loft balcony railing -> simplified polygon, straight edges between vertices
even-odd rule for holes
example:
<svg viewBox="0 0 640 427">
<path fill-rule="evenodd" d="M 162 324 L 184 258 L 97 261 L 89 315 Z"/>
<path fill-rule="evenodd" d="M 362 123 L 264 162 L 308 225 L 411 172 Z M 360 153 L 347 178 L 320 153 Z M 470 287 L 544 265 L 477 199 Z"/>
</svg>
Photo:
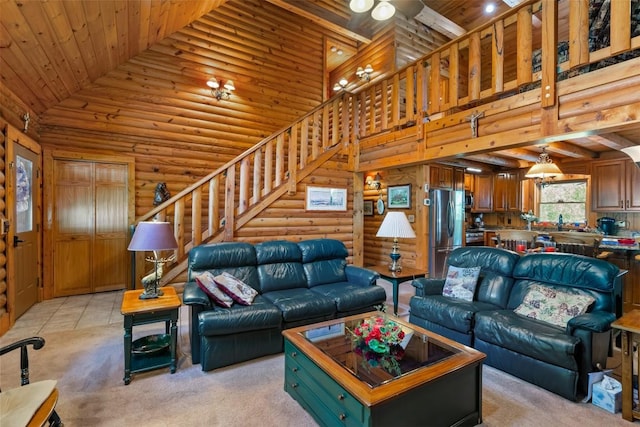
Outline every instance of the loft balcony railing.
<svg viewBox="0 0 640 427">
<path fill-rule="evenodd" d="M 339 151 L 357 150 L 357 141 L 367 137 L 397 130 L 415 130 L 416 138 L 420 138 L 423 122 L 484 103 L 520 90 L 539 90 L 540 107 L 552 106 L 556 102 L 555 83 L 562 74 L 640 47 L 640 36 L 632 37 L 631 28 L 630 2 L 625 0 L 612 1 L 609 12 L 609 34 L 599 36 L 611 42 L 606 46 L 593 46 L 589 30 L 589 0 L 540 0 L 527 2 L 432 52 L 415 62 L 393 73 L 374 80 L 353 93 L 345 92 L 330 99 L 303 117 L 260 142 L 232 161 L 224 165 L 141 217 L 137 221 L 150 220 L 155 217 L 172 221 L 178 246 L 174 263 L 162 282 L 169 283 L 185 270 L 187 254 L 191 248 L 206 241 L 233 240 L 234 232 L 283 194 L 295 192 L 297 183 Z M 142 277 L 144 257 L 138 254 L 135 264 Z"/>
</svg>

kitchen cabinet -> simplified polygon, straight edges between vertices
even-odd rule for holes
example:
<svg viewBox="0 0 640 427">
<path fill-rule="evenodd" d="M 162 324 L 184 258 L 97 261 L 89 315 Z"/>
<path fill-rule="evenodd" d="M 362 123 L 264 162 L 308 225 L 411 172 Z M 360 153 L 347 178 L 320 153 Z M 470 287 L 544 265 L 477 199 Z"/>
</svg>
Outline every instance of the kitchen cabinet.
<svg viewBox="0 0 640 427">
<path fill-rule="evenodd" d="M 441 188 L 452 189 L 453 187 L 454 170 L 452 167 L 434 164 L 429 166 L 430 186 L 433 188 Z"/>
<path fill-rule="evenodd" d="M 493 203 L 494 211 L 499 212 L 521 212 L 519 173 L 516 171 L 508 171 L 496 174 L 494 182 L 494 196 Z"/>
<path fill-rule="evenodd" d="M 465 173 L 464 178 L 464 190 L 466 191 L 473 192 L 474 190 L 474 184 L 475 174 Z"/>
<path fill-rule="evenodd" d="M 497 234 L 496 231 L 485 231 L 484 234 L 484 245 L 487 246 L 495 247 L 497 242 L 493 239 L 495 239 Z"/>
<path fill-rule="evenodd" d="M 454 179 L 453 182 L 454 190 L 459 191 L 464 191 L 465 189 L 465 177 L 464 170 L 459 168 L 454 168 L 453 175 Z"/>
<path fill-rule="evenodd" d="M 605 212 L 640 211 L 640 172 L 631 160 L 610 160 L 612 161 L 594 162 L 592 166 L 592 210 L 596 211 Z"/>
<path fill-rule="evenodd" d="M 530 211 L 535 212 L 535 183 L 533 179 L 528 179 L 524 177 L 527 171 L 520 171 L 520 197 L 521 203 L 520 207 L 522 212 L 528 212 Z"/>
<path fill-rule="evenodd" d="M 493 212 L 493 182 L 494 178 L 493 174 L 480 174 L 475 176 L 474 183 L 474 201 L 472 209 L 472 212 Z"/>
</svg>

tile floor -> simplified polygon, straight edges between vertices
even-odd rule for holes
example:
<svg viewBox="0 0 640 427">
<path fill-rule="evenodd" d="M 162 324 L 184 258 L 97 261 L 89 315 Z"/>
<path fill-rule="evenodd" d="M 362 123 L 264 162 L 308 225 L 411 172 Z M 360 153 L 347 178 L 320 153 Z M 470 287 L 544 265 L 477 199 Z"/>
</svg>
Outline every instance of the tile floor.
<svg viewBox="0 0 640 427">
<path fill-rule="evenodd" d="M 115 323 L 121 325 L 123 320 L 120 310 L 123 291 L 108 292 L 75 296 L 55 298 L 37 303 L 18 319 L 13 327 L 2 337 L 3 341 L 12 341 L 27 337 L 41 335 L 47 332 L 70 330 Z"/>
</svg>

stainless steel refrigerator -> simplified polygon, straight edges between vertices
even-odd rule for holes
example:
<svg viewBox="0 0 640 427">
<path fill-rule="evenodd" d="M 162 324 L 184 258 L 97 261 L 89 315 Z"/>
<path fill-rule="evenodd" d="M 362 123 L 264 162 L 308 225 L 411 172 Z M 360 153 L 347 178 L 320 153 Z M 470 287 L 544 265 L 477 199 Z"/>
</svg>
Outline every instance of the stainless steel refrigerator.
<svg viewBox="0 0 640 427">
<path fill-rule="evenodd" d="M 430 191 L 431 204 L 429 209 L 429 277 L 436 278 L 443 278 L 446 274 L 446 261 L 451 251 L 456 248 L 462 246 L 462 239 L 464 224 L 464 191 L 458 191 L 439 189 Z"/>
</svg>

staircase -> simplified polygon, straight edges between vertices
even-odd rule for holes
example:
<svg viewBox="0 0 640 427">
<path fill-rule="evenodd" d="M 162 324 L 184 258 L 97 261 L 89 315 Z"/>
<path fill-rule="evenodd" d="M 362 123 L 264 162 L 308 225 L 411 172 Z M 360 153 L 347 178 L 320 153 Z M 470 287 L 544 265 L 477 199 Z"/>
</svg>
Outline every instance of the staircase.
<svg viewBox="0 0 640 427">
<path fill-rule="evenodd" d="M 413 154 L 418 163 L 448 156 L 446 145 L 458 140 L 431 136 L 445 130 L 464 127 L 466 140 L 469 114 L 482 115 L 486 121 L 493 114 L 498 121 L 501 108 L 515 111 L 520 107 L 557 108 L 556 84 L 559 74 L 640 46 L 640 37 L 615 37 L 608 48 L 589 53 L 588 32 L 580 30 L 588 13 L 589 1 L 573 0 L 562 25 L 568 21 L 571 47 L 567 60 L 558 64 L 556 56 L 558 17 L 558 3 L 554 0 L 527 1 L 507 13 L 447 44 L 415 62 L 391 74 L 380 76 L 353 93 L 344 92 L 330 99 L 290 125 L 280 130 L 138 219 L 143 222 L 155 218 L 172 222 L 178 246 L 174 261 L 162 279 L 163 284 L 172 283 L 186 271 L 189 249 L 202 243 L 232 240 L 236 231 L 284 194 L 294 194 L 298 183 L 337 154 L 348 155 L 350 171 L 361 172 L 371 168 L 397 165 L 396 158 Z M 618 5 L 611 9 L 611 28 L 629 28 L 631 17 Z M 542 64 L 540 71 L 534 72 L 531 67 L 534 44 L 541 47 Z M 518 106 L 500 106 L 495 100 L 519 95 Z M 136 254 L 135 261 L 138 281 L 145 267 L 143 254 Z M 542 29 L 536 31 L 532 22 L 538 22 Z M 375 155 L 377 162 L 369 161 Z"/>
</svg>

